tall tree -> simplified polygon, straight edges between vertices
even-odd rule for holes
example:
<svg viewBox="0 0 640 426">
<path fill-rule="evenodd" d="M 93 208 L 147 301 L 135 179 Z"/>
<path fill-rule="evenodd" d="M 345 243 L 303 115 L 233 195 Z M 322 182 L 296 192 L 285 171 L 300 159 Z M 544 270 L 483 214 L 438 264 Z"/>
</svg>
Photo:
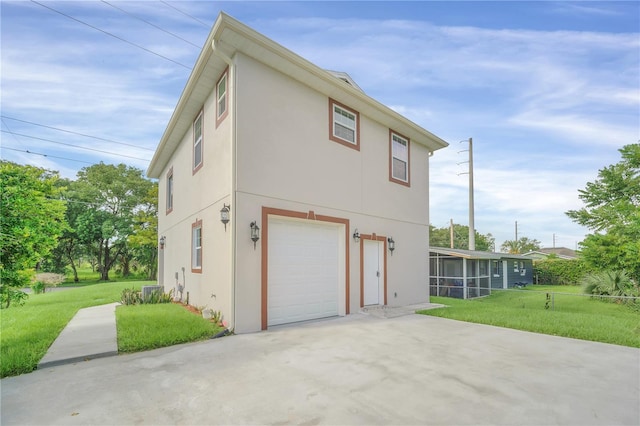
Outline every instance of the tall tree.
<svg viewBox="0 0 640 426">
<path fill-rule="evenodd" d="M 640 143 L 623 146 L 620 150 L 622 161 L 599 170 L 597 179 L 593 182 L 588 182 L 584 190 L 579 190 L 579 197 L 586 206 L 578 210 L 570 210 L 565 213 L 575 222 L 595 232 L 588 235 L 581 244 L 582 254 L 586 261 L 599 268 L 626 271 L 636 282 L 640 282 Z"/>
<path fill-rule="evenodd" d="M 134 257 L 147 270 L 147 278 L 151 280 L 156 279 L 157 273 L 157 247 L 158 243 L 157 234 L 157 211 L 158 189 L 157 183 L 153 183 L 145 197 L 141 201 L 139 208 L 134 217 L 134 233 L 129 236 L 129 245 Z"/>
<path fill-rule="evenodd" d="M 436 228 L 430 225 L 430 235 L 429 242 L 431 246 L 440 247 L 451 247 L 450 227 Z M 454 248 L 459 249 L 468 249 L 469 245 L 469 227 L 464 225 L 456 224 L 453 225 L 454 243 Z M 476 229 L 475 234 L 475 242 L 476 250 L 483 251 L 492 251 L 494 247 L 495 241 L 491 233 L 485 235 L 479 233 Z"/>
<path fill-rule="evenodd" d="M 65 216 L 65 203 L 56 199 L 59 193 L 55 185 L 59 178 L 57 172 L 51 172 L 41 168 L 20 165 L 5 161 L 0 161 L 0 193 L 1 201 L 0 228 L 0 287 L 1 303 L 8 307 L 12 301 L 19 303 L 26 297 L 19 289 L 27 285 L 34 268 L 40 260 L 50 253 L 57 243 L 57 239 L 66 228 Z"/>
<path fill-rule="evenodd" d="M 530 239 L 527 237 L 522 237 L 517 240 L 510 240 L 504 241 L 501 246 L 501 250 L 508 253 L 513 254 L 520 254 L 538 250 L 540 249 L 541 245 L 540 241 L 536 239 Z"/>
<path fill-rule="evenodd" d="M 142 170 L 122 164 L 117 166 L 105 164 L 101 163 L 81 169 L 78 173 L 78 178 L 74 186 L 78 200 L 94 206 L 78 216 L 77 225 L 77 230 L 81 239 L 93 249 L 98 261 L 101 280 L 108 280 L 110 270 L 120 255 L 126 250 L 128 237 L 133 233 L 134 217 L 153 183 L 144 178 Z"/>
<path fill-rule="evenodd" d="M 59 243 L 54 252 L 56 264 L 62 264 L 70 266 L 72 270 L 74 278 L 74 283 L 79 281 L 77 269 L 77 259 L 85 252 L 78 233 L 78 219 L 89 210 L 93 207 L 91 205 L 76 199 L 74 188 L 75 182 L 65 179 L 60 181 L 65 184 L 61 196 L 67 203 L 66 220 L 69 226 L 63 233 L 59 239 Z"/>
</svg>

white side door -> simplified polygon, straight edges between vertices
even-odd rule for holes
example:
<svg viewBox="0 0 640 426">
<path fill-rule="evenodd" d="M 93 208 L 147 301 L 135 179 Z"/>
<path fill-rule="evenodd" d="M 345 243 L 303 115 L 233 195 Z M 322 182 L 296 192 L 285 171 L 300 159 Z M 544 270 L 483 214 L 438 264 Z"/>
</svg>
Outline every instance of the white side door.
<svg viewBox="0 0 640 426">
<path fill-rule="evenodd" d="M 364 306 L 384 304 L 384 259 L 383 255 L 384 245 L 383 241 L 369 240 L 363 240 L 363 254 L 364 258 L 363 265 L 363 276 Z"/>
</svg>

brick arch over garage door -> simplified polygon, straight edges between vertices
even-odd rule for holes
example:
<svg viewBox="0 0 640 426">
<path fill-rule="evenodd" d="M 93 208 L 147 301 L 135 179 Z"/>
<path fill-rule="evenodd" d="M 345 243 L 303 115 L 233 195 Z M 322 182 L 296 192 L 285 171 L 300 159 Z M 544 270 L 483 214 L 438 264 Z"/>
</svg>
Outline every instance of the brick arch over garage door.
<svg viewBox="0 0 640 426">
<path fill-rule="evenodd" d="M 261 240 L 262 256 L 261 287 L 261 329 L 266 330 L 269 326 L 304 320 L 344 314 L 349 314 L 349 220 L 347 219 L 316 214 L 312 211 L 302 212 L 262 207 L 262 236 Z M 337 313 L 330 306 L 329 299 L 335 291 L 326 287 L 334 285 L 332 276 L 319 277 L 313 276 L 313 271 L 323 267 L 321 262 L 314 256 L 305 256 L 286 257 L 302 250 L 312 254 L 316 250 L 331 250 L 332 235 L 324 235 L 325 231 L 330 234 L 336 232 L 338 253 L 327 253 L 325 260 L 332 263 L 334 258 L 339 266 L 337 281 Z M 305 238 L 294 238 L 289 248 L 278 245 L 287 241 L 286 235 L 293 235 L 299 231 Z M 294 294 L 301 289 L 300 284 L 310 282 L 315 287 L 306 293 Z M 283 278 L 286 272 L 282 270 L 282 263 L 291 264 L 291 274 L 296 276 Z M 299 247 L 308 240 L 307 247 Z M 270 289 L 270 276 L 272 281 L 274 287 Z M 280 235 L 273 235 L 272 242 L 270 237 L 273 232 Z M 274 311 L 272 316 L 270 310 Z"/>
</svg>

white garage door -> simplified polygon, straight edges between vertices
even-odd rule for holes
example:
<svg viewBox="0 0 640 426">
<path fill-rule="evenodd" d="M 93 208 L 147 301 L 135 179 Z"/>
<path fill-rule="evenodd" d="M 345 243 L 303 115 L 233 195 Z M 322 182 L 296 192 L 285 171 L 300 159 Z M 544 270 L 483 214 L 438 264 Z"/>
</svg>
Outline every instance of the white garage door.
<svg viewBox="0 0 640 426">
<path fill-rule="evenodd" d="M 339 315 L 339 290 L 344 266 L 340 259 L 340 226 L 314 221 L 300 221 L 275 218 L 270 218 L 268 237 L 268 326 Z"/>
</svg>

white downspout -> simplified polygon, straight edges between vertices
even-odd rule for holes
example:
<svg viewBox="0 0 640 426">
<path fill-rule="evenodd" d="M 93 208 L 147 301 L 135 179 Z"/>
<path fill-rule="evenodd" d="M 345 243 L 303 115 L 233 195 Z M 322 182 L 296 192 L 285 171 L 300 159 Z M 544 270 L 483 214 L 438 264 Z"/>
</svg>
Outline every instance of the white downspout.
<svg viewBox="0 0 640 426">
<path fill-rule="evenodd" d="M 232 59 L 219 49 L 217 45 L 218 41 L 214 38 L 211 44 L 212 50 L 214 54 L 222 59 L 229 66 L 229 75 L 230 85 L 232 92 L 229 97 L 232 124 L 231 125 L 231 186 L 230 200 L 231 210 L 231 236 L 232 240 L 231 245 L 231 277 L 232 281 L 231 304 L 233 312 L 232 319 L 232 327 L 236 328 L 236 242 L 237 228 L 236 224 L 237 220 L 236 190 L 237 186 L 237 175 L 236 128 L 237 124 L 236 107 L 236 76 L 235 67 Z"/>
</svg>

